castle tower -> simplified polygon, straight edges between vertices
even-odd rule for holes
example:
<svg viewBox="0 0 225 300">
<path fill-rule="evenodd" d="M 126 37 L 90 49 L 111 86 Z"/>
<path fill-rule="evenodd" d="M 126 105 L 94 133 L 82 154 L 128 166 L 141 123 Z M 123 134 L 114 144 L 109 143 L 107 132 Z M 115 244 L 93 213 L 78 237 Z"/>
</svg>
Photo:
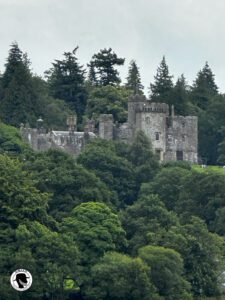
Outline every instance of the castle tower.
<svg viewBox="0 0 225 300">
<path fill-rule="evenodd" d="M 137 94 L 130 97 L 128 103 L 128 121 L 129 125 L 134 127 L 136 122 L 136 113 L 137 111 L 142 109 L 147 100 L 145 96 Z"/>
<path fill-rule="evenodd" d="M 148 136 L 152 143 L 153 148 L 159 156 L 160 160 L 164 160 L 166 149 L 166 128 L 167 118 L 169 114 L 169 106 L 164 103 L 154 103 L 148 100 L 144 96 L 136 95 L 129 100 L 128 106 L 128 122 L 133 129 L 133 137 L 135 132 L 139 130 L 143 130 L 147 136 Z"/>
<path fill-rule="evenodd" d="M 171 115 L 170 122 L 168 122 L 167 130 L 166 145 L 166 153 L 165 158 L 164 156 L 165 161 L 177 160 L 181 160 L 188 161 L 194 163 L 198 163 L 198 118 L 195 116 L 181 116 Z"/>
<path fill-rule="evenodd" d="M 76 129 L 77 125 L 77 119 L 76 115 L 72 115 L 68 116 L 67 120 L 67 124 L 69 131 L 69 132 L 72 136 L 75 131 L 76 131 L 77 127 Z"/>
<path fill-rule="evenodd" d="M 113 127 L 114 129 L 113 122 L 113 115 L 111 114 L 101 114 L 99 118 L 99 136 L 104 139 L 108 140 L 112 140 L 113 138 Z"/>
</svg>

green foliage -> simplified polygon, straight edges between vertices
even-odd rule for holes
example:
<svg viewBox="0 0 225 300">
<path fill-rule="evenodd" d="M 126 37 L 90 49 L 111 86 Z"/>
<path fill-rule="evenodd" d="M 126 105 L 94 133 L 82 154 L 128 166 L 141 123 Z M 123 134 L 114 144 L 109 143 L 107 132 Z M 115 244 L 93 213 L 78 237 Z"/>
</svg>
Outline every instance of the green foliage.
<svg viewBox="0 0 225 300">
<path fill-rule="evenodd" d="M 121 58 L 118 58 L 117 54 L 113 52 L 111 48 L 107 49 L 106 48 L 101 50 L 96 54 L 94 54 L 90 63 L 89 68 L 90 66 L 89 80 L 96 85 L 106 86 L 109 85 L 115 85 L 119 84 L 121 80 L 120 80 L 118 71 L 115 68 L 115 66 L 119 66 L 124 64 L 125 59 Z"/>
<path fill-rule="evenodd" d="M 205 220 L 211 230 L 215 231 L 215 220 L 218 209 L 225 206 L 224 197 L 225 178 L 224 174 L 217 173 L 213 172 L 192 172 L 191 176 L 187 177 L 184 182 L 179 198 L 179 202 L 177 208 L 177 210 L 181 215 L 184 220 L 188 220 L 193 215 L 197 216 Z"/>
<path fill-rule="evenodd" d="M 19 130 L 14 127 L 10 126 L 0 122 L 0 151 L 2 152 L 6 152 L 10 154 L 17 154 L 17 155 L 27 151 L 29 151 L 29 147 L 23 142 L 19 132 Z"/>
<path fill-rule="evenodd" d="M 1 198 L 0 205 L 1 209 L 0 242 L 1 250 L 0 252 L 1 284 L 0 299 L 17 299 L 17 295 L 9 290 L 9 282 L 5 280 L 5 274 L 9 274 L 21 267 L 30 270 L 34 277 L 34 283 L 31 291 L 28 291 L 27 296 L 23 299 L 39 299 L 46 294 L 50 294 L 54 295 L 59 291 L 61 280 L 63 276 L 73 276 L 72 270 L 77 260 L 77 251 L 75 245 L 70 243 L 67 237 L 54 232 L 51 228 L 56 228 L 56 223 L 47 214 L 47 202 L 50 196 L 37 190 L 30 174 L 26 172 L 22 169 L 22 164 L 16 160 L 11 159 L 5 155 L 0 155 L 0 192 Z M 55 282 L 51 283 L 51 276 L 56 276 Z"/>
<path fill-rule="evenodd" d="M 133 94 L 143 93 L 143 88 L 144 88 L 142 84 L 141 85 L 141 80 L 139 70 L 135 61 L 136 60 L 132 60 L 130 63 L 129 69 L 128 72 L 126 87 L 132 90 Z"/>
<path fill-rule="evenodd" d="M 166 248 L 162 247 L 150 246 L 145 246 L 139 250 L 139 256 L 149 265 L 151 274 L 151 279 L 154 284 L 157 288 L 160 295 L 169 300 L 191 300 L 192 298 L 190 291 L 190 284 L 182 277 L 184 270 L 183 265 L 183 261 L 179 253 L 171 249 Z"/>
<path fill-rule="evenodd" d="M 150 96 L 151 100 L 157 102 L 161 102 L 170 104 L 172 99 L 171 100 L 171 96 L 173 89 L 173 85 L 172 78 L 174 77 L 169 74 L 169 70 L 164 55 L 163 58 L 157 70 L 157 74 L 154 78 L 155 80 L 154 84 L 150 84 Z"/>
<path fill-rule="evenodd" d="M 218 149 L 218 145 L 225 139 L 224 122 L 224 115 L 225 111 L 224 107 L 225 101 L 225 97 L 222 95 L 219 95 L 212 97 L 208 104 L 207 110 L 203 111 L 203 109 L 199 115 L 199 147 L 200 155 L 207 160 L 207 164 L 216 164 L 218 157 L 218 150 L 220 151 L 219 155 L 222 155 L 221 149 Z"/>
<path fill-rule="evenodd" d="M 64 282 L 67 278 L 71 278 L 73 280 L 77 280 L 78 274 L 73 270 L 77 270 L 77 266 L 79 258 L 77 248 L 73 241 L 66 235 L 60 234 L 57 232 L 52 231 L 38 222 L 34 221 L 27 225 L 19 225 L 15 232 L 17 249 L 16 254 L 12 260 L 14 270 L 22 266 L 26 269 L 30 270 L 34 279 L 32 289 L 36 294 L 37 299 L 44 295 L 54 298 L 54 299 L 60 295 L 59 299 L 65 299 L 68 294 L 64 289 Z M 29 292 L 30 297 L 34 297 L 32 291 Z"/>
<path fill-rule="evenodd" d="M 48 79 L 48 83 L 51 95 L 55 98 L 64 100 L 68 104 L 72 110 L 75 110 L 78 116 L 78 121 L 81 122 L 81 118 L 85 110 L 87 97 L 87 93 L 85 89 L 84 82 L 84 76 L 85 72 L 82 65 L 81 67 L 76 56 L 77 47 L 71 52 L 64 52 L 64 59 L 60 60 L 56 60 L 52 63 L 53 67 L 48 71 L 46 73 Z"/>
<path fill-rule="evenodd" d="M 130 147 L 128 155 L 129 160 L 130 160 L 135 167 L 136 182 L 140 184 L 144 182 L 147 182 L 151 180 L 159 169 L 159 163 L 156 156 L 153 152 L 152 145 L 151 147 L 151 142 L 148 138 L 143 131 L 138 131 L 135 137 L 133 142 Z"/>
<path fill-rule="evenodd" d="M 221 141 L 223 142 L 219 143 L 218 148 L 218 157 L 217 162 L 220 164 L 225 165 L 225 141 Z"/>
<path fill-rule="evenodd" d="M 188 88 L 186 80 L 183 74 L 178 78 L 178 79 L 173 89 L 172 96 L 172 104 L 174 105 L 175 113 L 178 115 L 187 115 L 188 111 L 188 103 L 189 99 Z"/>
<path fill-rule="evenodd" d="M 118 207 L 124 206 L 124 204 L 132 203 L 134 201 L 136 193 L 135 192 L 136 187 L 135 182 L 134 169 L 132 164 L 125 158 L 120 156 L 116 153 L 116 149 L 113 143 L 105 140 L 97 139 L 89 144 L 84 150 L 78 158 L 78 163 L 82 164 L 86 168 L 92 171 L 106 184 L 108 188 L 114 195 L 114 204 Z"/>
<path fill-rule="evenodd" d="M 17 43 L 13 43 L 9 51 L 9 55 L 7 59 L 6 68 L 2 78 L 3 96 L 0 105 L 1 117 L 3 121 L 12 125 L 19 126 L 20 123 L 29 122 L 30 124 L 34 124 L 37 115 L 40 114 L 39 105 L 39 96 L 36 90 L 32 80 L 32 75 L 29 66 L 30 64 L 25 53 L 24 55 L 19 48 Z"/>
<path fill-rule="evenodd" d="M 181 168 L 177 167 L 173 167 L 167 168 L 169 167 L 165 168 L 164 168 L 159 172 L 151 183 L 146 183 L 142 185 L 141 191 L 141 195 L 147 196 L 148 195 L 152 193 L 153 194 L 158 194 L 159 196 L 163 201 L 166 206 L 166 208 L 170 210 L 174 210 L 177 206 L 179 201 L 180 193 L 183 189 L 185 182 L 190 175 L 190 171 L 186 169 Z"/>
<path fill-rule="evenodd" d="M 87 105 L 86 114 L 89 118 L 93 118 L 97 120 L 100 114 L 112 114 L 115 121 L 121 122 L 125 122 L 127 118 L 127 108 L 128 98 L 131 94 L 131 91 L 123 87 L 113 86 L 107 85 L 109 86 L 96 87 L 91 89 L 89 95 Z"/>
<path fill-rule="evenodd" d="M 67 118 L 69 115 L 73 115 L 74 113 L 73 111 L 69 109 L 68 105 L 65 101 L 57 99 L 54 98 L 49 96 L 48 88 L 48 84 L 42 79 L 40 77 L 34 76 L 32 79 L 34 85 L 36 90 L 38 91 L 39 97 L 40 114 L 37 116 L 39 119 L 40 115 L 44 121 L 44 126 L 47 130 L 48 129 L 54 128 L 56 130 L 60 130 L 65 129 L 66 125 Z M 36 127 L 36 122 L 35 125 Z"/>
<path fill-rule="evenodd" d="M 170 161 L 163 163 L 163 167 L 167 168 L 170 167 L 177 167 L 189 170 L 193 169 L 192 168 L 192 164 L 190 162 L 186 161 Z"/>
<path fill-rule="evenodd" d="M 220 287 L 218 284 L 218 279 L 220 275 L 224 269 L 224 260 L 222 256 L 223 252 L 222 247 L 224 247 L 224 240 L 220 238 L 215 234 L 210 233 L 207 228 L 203 221 L 195 217 L 192 216 L 190 224 L 184 225 L 185 233 L 188 242 L 186 250 L 184 252 L 186 273 L 186 277 L 192 285 L 192 289 L 194 293 L 202 295 L 211 296 L 219 294 Z"/>
<path fill-rule="evenodd" d="M 1 204 L 1 208 L 2 220 L 14 228 L 18 226 L 23 219 L 23 223 L 24 222 L 35 219 L 39 220 L 41 222 L 46 222 L 46 214 L 47 202 L 49 197 L 46 193 L 42 193 L 36 189 L 33 182 L 31 176 L 27 172 L 22 170 L 22 164 L 15 160 L 11 159 L 5 155 L 0 155 L 0 186 Z"/>
<path fill-rule="evenodd" d="M 113 197 L 107 189 L 104 183 L 99 180 L 92 172 L 88 171 L 76 163 L 74 159 L 65 153 L 57 150 L 49 150 L 49 152 L 37 154 L 35 158 L 28 160 L 25 165 L 27 171 L 32 172 L 32 176 L 35 181 L 38 188 L 42 191 L 51 193 L 52 197 L 49 203 L 49 213 L 59 220 L 63 217 L 68 215 L 69 212 L 77 205 L 83 202 L 94 201 L 104 202 L 112 206 L 111 201 Z"/>
<path fill-rule="evenodd" d="M 153 300 L 162 299 L 156 294 L 156 290 L 150 281 L 148 275 L 149 267 L 139 258 L 132 258 L 128 256 L 114 252 L 106 253 L 102 259 L 98 263 L 92 267 L 90 276 L 91 280 L 85 294 L 86 294 L 85 299 L 108 300 L 126 300 L 128 299 L 133 300 L 137 300 L 141 299 L 146 300 Z"/>
<path fill-rule="evenodd" d="M 136 254 L 138 249 L 139 248 L 148 244 L 149 240 L 149 233 L 158 232 L 159 228 L 163 228 L 167 231 L 171 226 L 175 226 L 179 221 L 174 213 L 168 211 L 163 203 L 157 195 L 150 195 L 146 196 L 141 196 L 136 203 L 129 207 L 121 214 L 122 223 L 126 231 L 129 244 L 129 252 Z"/>
<path fill-rule="evenodd" d="M 172 210 L 179 214 L 179 216 L 183 222 L 187 222 L 192 216 L 197 216 L 205 220 L 210 229 L 211 230 L 220 233 L 224 232 L 218 222 L 221 223 L 222 216 L 220 211 L 225 205 L 224 200 L 225 172 L 223 168 L 212 168 L 208 167 L 205 169 L 194 167 L 192 171 L 184 168 L 180 168 L 175 166 L 176 167 L 168 167 L 164 168 L 159 172 L 151 183 L 147 183 L 142 185 L 140 193 L 141 196 L 146 196 L 152 193 L 157 194 L 164 203 L 167 209 Z"/>
<path fill-rule="evenodd" d="M 103 256 L 106 251 L 122 249 L 126 245 L 125 232 L 121 225 L 117 215 L 112 212 L 105 204 L 96 202 L 86 202 L 88 203 L 83 203 L 73 209 L 69 217 L 65 218 L 62 223 L 62 227 L 61 231 L 66 234 L 77 244 L 81 254 L 81 266 L 82 274 L 80 280 L 81 282 L 86 281 L 91 267 L 97 262 L 99 258 Z"/>
<path fill-rule="evenodd" d="M 216 84 L 215 83 L 214 75 L 207 62 L 206 61 L 205 65 L 202 70 L 199 71 L 192 87 L 191 94 L 193 103 L 195 103 L 198 107 L 202 109 L 206 109 L 209 102 L 211 98 L 217 94 L 218 94 L 218 88 Z"/>
</svg>

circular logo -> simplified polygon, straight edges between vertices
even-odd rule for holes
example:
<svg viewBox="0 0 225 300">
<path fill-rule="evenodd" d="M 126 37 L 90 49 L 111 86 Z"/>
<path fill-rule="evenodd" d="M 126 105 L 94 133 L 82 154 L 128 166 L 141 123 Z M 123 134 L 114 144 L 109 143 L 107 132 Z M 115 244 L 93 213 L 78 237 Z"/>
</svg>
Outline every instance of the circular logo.
<svg viewBox="0 0 225 300">
<path fill-rule="evenodd" d="M 32 283 L 32 276 L 30 272 L 24 269 L 19 269 L 12 273 L 10 280 L 12 286 L 15 290 L 19 291 L 23 291 L 27 290 L 31 287 Z"/>
</svg>

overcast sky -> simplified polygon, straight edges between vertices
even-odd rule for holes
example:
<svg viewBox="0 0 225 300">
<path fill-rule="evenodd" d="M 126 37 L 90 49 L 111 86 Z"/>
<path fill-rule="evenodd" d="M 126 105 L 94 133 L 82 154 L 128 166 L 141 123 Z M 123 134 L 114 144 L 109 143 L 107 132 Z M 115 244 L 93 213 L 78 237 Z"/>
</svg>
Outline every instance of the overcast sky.
<svg viewBox="0 0 225 300">
<path fill-rule="evenodd" d="M 197 74 L 207 60 L 216 77 L 216 81 L 221 92 L 225 92 L 225 0 L 0 0 L 0 70 L 4 71 L 4 64 L 8 54 L 9 46 L 13 41 L 17 41 L 22 51 L 27 52 L 32 64 L 33 71 L 40 75 L 51 66 L 51 62 L 55 59 L 61 59 L 64 51 L 72 51 L 78 44 L 79 48 L 77 55 L 80 63 L 86 65 L 90 60 L 93 54 L 106 47 L 110 47 L 121 57 L 127 58 L 124 66 L 119 68 L 123 80 L 126 76 L 129 63 L 131 59 L 135 59 L 139 67 L 143 84 L 148 87 L 154 76 L 158 65 L 164 54 L 169 66 L 170 73 L 174 75 L 174 81 L 183 72 L 191 85 Z"/>
</svg>

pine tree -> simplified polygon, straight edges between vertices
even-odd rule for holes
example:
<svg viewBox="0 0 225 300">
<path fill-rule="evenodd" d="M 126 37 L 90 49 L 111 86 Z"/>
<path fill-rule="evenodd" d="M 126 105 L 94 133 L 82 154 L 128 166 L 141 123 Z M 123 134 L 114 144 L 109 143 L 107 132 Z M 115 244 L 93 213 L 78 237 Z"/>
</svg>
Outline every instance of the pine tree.
<svg viewBox="0 0 225 300">
<path fill-rule="evenodd" d="M 32 75 L 29 67 L 30 63 L 28 59 L 26 54 L 21 51 L 17 43 L 15 41 L 11 46 L 5 67 L 6 67 L 5 71 L 2 78 L 3 98 L 0 105 L 1 116 L 3 121 L 18 127 L 21 123 L 28 122 L 33 125 L 36 121 L 36 117 L 39 112 L 38 103 L 38 99 L 32 79 Z"/>
<path fill-rule="evenodd" d="M 98 84 L 96 76 L 96 72 L 94 67 L 93 62 L 90 62 L 90 64 L 88 64 L 89 69 L 88 76 L 88 81 L 91 86 L 97 86 Z"/>
<path fill-rule="evenodd" d="M 132 90 L 134 94 L 137 94 L 142 93 L 143 88 L 144 88 L 142 84 L 141 83 L 140 73 L 136 63 L 133 59 L 130 63 L 130 64 L 128 72 L 126 87 L 127 87 Z"/>
<path fill-rule="evenodd" d="M 173 90 L 172 101 L 173 105 L 174 103 L 175 112 L 176 114 L 181 115 L 186 115 L 187 113 L 188 94 L 188 88 L 186 80 L 183 74 L 178 78 Z"/>
<path fill-rule="evenodd" d="M 204 110 L 206 109 L 209 103 L 210 99 L 211 99 L 216 95 L 218 94 L 218 88 L 215 82 L 214 75 L 208 64 L 208 62 L 206 62 L 204 67 L 203 68 L 203 69 L 198 72 L 197 77 L 193 84 L 191 93 L 192 99 L 193 104 L 195 104 L 200 108 Z"/>
<path fill-rule="evenodd" d="M 87 97 L 87 93 L 84 85 L 85 77 L 85 71 L 82 66 L 79 65 L 76 55 L 78 48 L 77 46 L 72 52 L 64 52 L 64 59 L 60 60 L 56 60 L 52 63 L 53 67 L 48 71 L 46 73 L 48 80 L 49 87 L 51 95 L 55 98 L 64 100 L 68 104 L 71 109 L 75 110 L 78 116 L 78 122 L 80 122 L 86 106 Z"/>
<path fill-rule="evenodd" d="M 0 102 L 3 98 L 3 89 L 2 76 L 1 71 L 0 73 Z"/>
<path fill-rule="evenodd" d="M 111 85 L 116 85 L 120 83 L 121 82 L 118 71 L 115 68 L 115 66 L 120 66 L 124 64 L 125 59 L 121 58 L 118 58 L 117 54 L 113 53 L 111 48 L 107 49 L 100 50 L 100 52 L 96 54 L 94 54 L 90 63 L 92 67 L 92 72 L 94 71 L 96 75 L 96 79 L 95 79 L 97 84 L 102 86 Z"/>
<path fill-rule="evenodd" d="M 158 102 L 162 102 L 170 104 L 172 102 L 171 95 L 173 88 L 173 84 L 172 80 L 173 76 L 170 75 L 168 67 L 166 63 L 165 56 L 163 56 L 163 58 L 157 70 L 156 76 L 154 77 L 155 81 L 154 84 L 150 84 L 150 99 L 153 101 Z"/>
</svg>

